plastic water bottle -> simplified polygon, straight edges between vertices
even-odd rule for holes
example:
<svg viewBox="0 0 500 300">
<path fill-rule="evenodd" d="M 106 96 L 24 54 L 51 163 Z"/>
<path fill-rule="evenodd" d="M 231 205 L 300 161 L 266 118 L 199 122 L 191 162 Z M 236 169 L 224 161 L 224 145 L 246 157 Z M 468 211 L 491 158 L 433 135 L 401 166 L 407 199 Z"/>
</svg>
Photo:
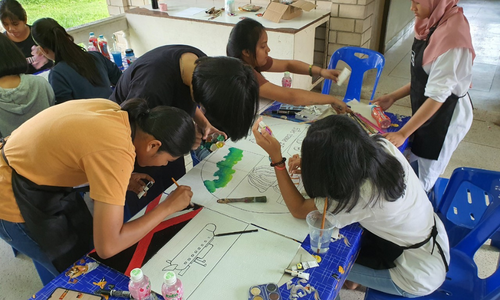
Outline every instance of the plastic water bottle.
<svg viewBox="0 0 500 300">
<path fill-rule="evenodd" d="M 290 75 L 290 71 L 289 73 L 288 71 L 284 73 L 284 77 L 282 79 L 282 86 L 287 88 L 291 88 L 292 84 L 292 79 Z"/>
<path fill-rule="evenodd" d="M 87 51 L 98 51 L 97 49 L 91 41 L 90 40 L 87 47 Z"/>
<path fill-rule="evenodd" d="M 164 275 L 164 282 L 162 286 L 162 294 L 165 299 L 166 300 L 182 300 L 183 298 L 183 287 L 181 281 L 177 278 L 175 273 L 172 271 L 167 271 Z"/>
<path fill-rule="evenodd" d="M 230 16 L 234 16 L 236 12 L 235 9 L 235 4 L 234 0 L 225 0 L 225 12 Z"/>
<path fill-rule="evenodd" d="M 154 300 L 156 299 L 155 295 L 151 293 L 151 284 L 149 278 L 144 274 L 140 268 L 136 268 L 131 271 L 130 276 L 129 291 L 134 299 L 139 300 Z"/>
<path fill-rule="evenodd" d="M 95 37 L 94 32 L 90 32 L 89 35 L 89 43 L 92 43 L 96 50 L 88 50 L 91 51 L 98 51 L 99 48 L 98 43 L 98 39 Z"/>
<path fill-rule="evenodd" d="M 134 54 L 133 49 L 126 49 L 125 54 L 125 58 L 128 66 L 130 66 L 135 60 L 136 59 Z"/>
<path fill-rule="evenodd" d="M 110 55 L 108 47 L 108 43 L 106 39 L 103 35 L 99 35 L 98 44 L 99 44 L 99 48 L 101 52 L 106 58 L 110 59 Z"/>
</svg>

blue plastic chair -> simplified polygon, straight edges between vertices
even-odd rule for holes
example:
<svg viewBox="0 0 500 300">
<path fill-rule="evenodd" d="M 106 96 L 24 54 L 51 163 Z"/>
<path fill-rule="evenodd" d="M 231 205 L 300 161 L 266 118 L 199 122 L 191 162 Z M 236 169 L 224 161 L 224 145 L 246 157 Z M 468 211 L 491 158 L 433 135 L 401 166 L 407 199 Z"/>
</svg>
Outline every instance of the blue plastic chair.
<svg viewBox="0 0 500 300">
<path fill-rule="evenodd" d="M 431 194 L 430 199 L 437 213 L 443 222 L 446 228 L 450 242 L 450 247 L 454 246 L 476 226 L 490 203 L 494 201 L 500 201 L 500 172 L 480 169 L 468 168 L 458 168 L 454 170 L 450 179 L 439 178 L 434 187 Z M 491 245 L 500 249 L 500 231 L 492 236 L 492 240 Z"/>
<path fill-rule="evenodd" d="M 346 93 L 343 101 L 346 103 L 354 99 L 360 101 L 362 86 L 365 72 L 372 69 L 377 69 L 377 73 L 370 101 L 374 98 L 375 93 L 385 62 L 384 56 L 380 53 L 369 49 L 358 47 L 342 47 L 333 53 L 328 66 L 328 69 L 335 69 L 339 60 L 341 60 L 348 64 L 351 69 L 351 73 L 348 84 Z M 322 94 L 329 94 L 331 88 L 332 80 L 326 79 L 323 86 Z M 358 57 L 356 54 L 361 54 L 363 58 Z"/>
<path fill-rule="evenodd" d="M 490 276 L 484 279 L 479 278 L 477 267 L 473 259 L 474 255 L 487 239 L 491 237 L 500 227 L 500 201 L 492 201 L 474 228 L 454 247 L 450 250 L 451 260 L 448 272 L 445 281 L 439 289 L 427 296 L 420 297 L 417 299 L 428 300 L 442 300 L 446 299 L 461 300 L 496 300 L 500 299 L 500 267 Z M 377 291 L 368 288 L 364 300 L 378 300 L 407 299 L 402 297 L 387 294 Z M 444 203 L 450 204 L 445 198 Z"/>
</svg>

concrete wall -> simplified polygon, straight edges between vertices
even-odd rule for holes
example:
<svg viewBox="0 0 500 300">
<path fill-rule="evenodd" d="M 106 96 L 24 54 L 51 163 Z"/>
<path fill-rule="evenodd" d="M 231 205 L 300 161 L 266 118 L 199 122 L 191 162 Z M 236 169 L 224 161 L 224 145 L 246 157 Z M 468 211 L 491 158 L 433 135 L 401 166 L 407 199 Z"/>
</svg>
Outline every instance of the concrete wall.
<svg viewBox="0 0 500 300">
<path fill-rule="evenodd" d="M 393 0 L 389 0 L 389 10 L 388 14 L 386 30 L 385 39 L 385 49 L 388 49 L 407 32 L 410 30 L 413 31 L 414 18 L 414 14 L 410 9 L 410 5 L 409 1 Z"/>
</svg>

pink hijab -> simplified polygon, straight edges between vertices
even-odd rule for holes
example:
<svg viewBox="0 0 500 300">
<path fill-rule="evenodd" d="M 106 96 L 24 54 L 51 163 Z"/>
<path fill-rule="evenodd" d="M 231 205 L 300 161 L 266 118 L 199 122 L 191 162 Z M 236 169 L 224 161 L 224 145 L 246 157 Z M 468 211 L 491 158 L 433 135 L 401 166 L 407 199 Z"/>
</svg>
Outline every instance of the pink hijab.
<svg viewBox="0 0 500 300">
<path fill-rule="evenodd" d="M 426 39 L 430 29 L 439 22 L 439 24 L 432 36 L 428 45 L 424 51 L 423 60 L 423 65 L 429 64 L 442 54 L 453 48 L 468 48 L 472 53 L 473 59 L 475 58 L 475 54 L 471 39 L 469 23 L 464 15 L 461 7 L 456 6 L 459 0 L 419 0 L 420 4 L 430 9 L 431 13 L 428 19 L 422 19 L 416 18 L 415 27 L 415 37 L 420 40 Z"/>
</svg>

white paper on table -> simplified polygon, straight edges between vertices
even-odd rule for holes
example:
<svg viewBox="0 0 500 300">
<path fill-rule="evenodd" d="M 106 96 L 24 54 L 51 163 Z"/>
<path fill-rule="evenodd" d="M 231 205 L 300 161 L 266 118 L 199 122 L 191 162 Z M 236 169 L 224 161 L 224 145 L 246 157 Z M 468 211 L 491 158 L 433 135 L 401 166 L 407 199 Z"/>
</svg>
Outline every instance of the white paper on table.
<svg viewBox="0 0 500 300">
<path fill-rule="evenodd" d="M 178 181 L 179 184 L 190 186 L 193 192 L 192 202 L 233 217 L 248 223 L 257 225 L 303 242 L 309 231 L 305 220 L 296 219 L 290 213 L 280 193 L 274 170 L 270 165 L 267 153 L 256 144 L 252 134 L 247 139 L 236 142 L 227 142 L 223 148 L 219 149 L 197 165 Z M 300 152 L 301 144 L 309 125 L 272 118 L 264 118 L 266 125 L 271 128 L 275 137 L 281 142 L 283 155 L 289 157 Z M 228 153 L 231 146 L 243 150 L 243 159 L 233 166 L 234 173 L 232 178 L 225 187 L 217 189 L 214 193 L 210 193 L 204 185 L 204 180 L 213 180 L 219 178 L 214 176 L 214 172 L 218 170 L 217 163 L 223 160 Z M 238 203 L 222 204 L 216 203 L 217 199 L 226 198 L 236 198 L 262 196 L 267 196 L 267 203 Z M 173 186 L 166 190 L 167 194 L 177 187 Z M 303 184 L 299 184 L 299 191 Z"/>
<path fill-rule="evenodd" d="M 160 293 L 163 280 L 163 274 L 168 270 L 173 270 L 182 282 L 184 289 L 184 299 L 238 299 L 247 294 L 250 287 L 257 284 L 279 281 L 285 269 L 296 254 L 300 244 L 292 240 L 261 229 L 251 233 L 215 237 L 213 234 L 255 229 L 252 225 L 204 208 L 152 258 L 141 268 L 150 279 L 153 291 Z"/>
</svg>

